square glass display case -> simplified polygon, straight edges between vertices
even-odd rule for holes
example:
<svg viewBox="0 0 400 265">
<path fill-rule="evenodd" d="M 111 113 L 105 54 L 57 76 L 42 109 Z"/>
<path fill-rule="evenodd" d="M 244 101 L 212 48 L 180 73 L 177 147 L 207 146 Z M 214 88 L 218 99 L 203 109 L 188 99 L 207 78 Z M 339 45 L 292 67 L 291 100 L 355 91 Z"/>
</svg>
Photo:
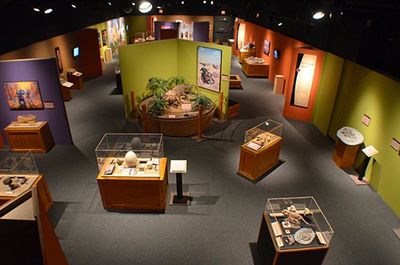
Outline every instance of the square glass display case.
<svg viewBox="0 0 400 265">
<path fill-rule="evenodd" d="M 146 33 L 146 39 L 144 40 L 148 41 L 152 41 L 155 40 L 155 33 L 156 32 L 148 31 Z"/>
<path fill-rule="evenodd" d="M 271 142 L 276 138 L 282 137 L 283 125 L 279 122 L 269 119 L 265 121 L 252 128 L 247 130 L 245 133 L 244 143 L 249 147 L 253 149 L 254 147 L 257 150 L 267 145 Z"/>
<path fill-rule="evenodd" d="M 252 180 L 255 180 L 262 176 L 270 170 L 277 164 L 279 160 L 280 148 L 282 140 L 282 134 L 283 126 L 282 124 L 271 119 L 266 120 L 268 121 L 263 122 L 252 128 L 246 131 L 245 136 L 244 143 L 241 147 L 240 161 L 238 173 Z"/>
<path fill-rule="evenodd" d="M 8 151 L 4 150 L 0 152 L 0 197 L 15 197 L 19 195 L 25 191 L 29 189 L 36 180 L 38 178 L 39 174 L 37 167 L 36 162 L 31 152 L 23 153 L 12 153 Z"/>
<path fill-rule="evenodd" d="M 136 43 L 145 42 L 146 40 L 146 33 L 144 32 L 136 32 L 134 36 L 135 36 L 134 39 L 134 43 Z"/>
<path fill-rule="evenodd" d="M 258 250 L 264 261 L 275 261 L 269 264 L 321 264 L 329 247 L 334 232 L 332 228 L 318 204 L 311 195 L 306 197 L 271 198 L 267 199 L 265 210 L 262 218 L 262 222 L 257 244 Z"/>
<path fill-rule="evenodd" d="M 116 163 L 117 163 L 125 159 L 125 155 L 130 151 L 134 152 L 139 162 L 142 163 L 149 161 L 157 162 L 159 158 L 163 156 L 163 135 L 160 133 L 106 133 L 97 146 L 95 150 L 99 171 L 103 166 L 106 159 L 110 158 L 115 159 Z"/>
</svg>

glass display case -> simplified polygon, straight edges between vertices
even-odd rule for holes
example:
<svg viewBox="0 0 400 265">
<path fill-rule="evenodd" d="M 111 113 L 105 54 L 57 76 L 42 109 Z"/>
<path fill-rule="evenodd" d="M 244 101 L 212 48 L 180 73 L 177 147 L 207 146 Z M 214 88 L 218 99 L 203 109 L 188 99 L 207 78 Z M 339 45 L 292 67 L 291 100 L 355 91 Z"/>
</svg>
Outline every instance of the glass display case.
<svg viewBox="0 0 400 265">
<path fill-rule="evenodd" d="M 147 41 L 151 41 L 155 40 L 155 32 L 149 31 L 146 32 L 146 36 L 145 40 Z"/>
<path fill-rule="evenodd" d="M 136 32 L 134 36 L 135 36 L 134 39 L 134 43 L 136 43 L 145 42 L 146 40 L 146 36 L 145 32 Z"/>
<path fill-rule="evenodd" d="M 0 197 L 4 196 L 7 197 L 12 197 L 20 195 L 23 192 L 29 189 L 38 177 L 39 173 L 37 167 L 36 162 L 31 152 L 23 153 L 12 153 L 8 151 L 4 150 L 0 152 Z"/>
<path fill-rule="evenodd" d="M 281 250 L 319 247 L 323 246 L 328 247 L 334 232 L 331 226 L 317 203 L 313 197 L 307 197 L 272 198 L 267 199 L 265 211 L 265 217 L 271 228 L 271 234 L 275 239 L 276 247 Z"/>
<path fill-rule="evenodd" d="M 132 166 L 128 165 L 130 160 L 135 160 L 138 164 L 138 168 L 144 167 L 144 164 L 148 163 L 146 168 L 150 168 L 150 164 L 153 163 L 155 167 L 158 163 L 158 159 L 163 156 L 163 135 L 160 133 L 106 133 L 101 140 L 95 150 L 99 170 L 101 170 L 107 159 L 110 159 L 109 164 L 115 165 L 115 172 L 119 168 L 122 170 L 126 169 L 126 173 L 132 169 L 136 168 L 136 165 Z M 132 175 L 131 173 L 126 175 Z"/>
<path fill-rule="evenodd" d="M 280 123 L 269 118 L 267 121 L 261 123 L 245 132 L 244 144 L 251 149 L 256 150 L 262 149 L 262 148 L 267 146 L 271 143 L 275 141 L 276 139 L 281 138 L 283 129 L 283 125 Z"/>
</svg>

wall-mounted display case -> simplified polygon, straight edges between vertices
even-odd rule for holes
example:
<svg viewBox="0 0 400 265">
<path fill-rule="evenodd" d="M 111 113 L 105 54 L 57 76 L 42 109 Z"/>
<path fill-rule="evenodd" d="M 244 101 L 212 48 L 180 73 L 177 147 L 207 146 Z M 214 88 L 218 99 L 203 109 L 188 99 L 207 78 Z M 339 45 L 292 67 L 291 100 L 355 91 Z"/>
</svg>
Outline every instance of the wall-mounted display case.
<svg viewBox="0 0 400 265">
<path fill-rule="evenodd" d="M 265 210 L 262 219 L 260 231 L 258 238 L 257 245 L 258 251 L 262 259 L 265 264 L 321 264 L 328 250 L 334 231 L 317 203 L 311 195 L 306 197 L 272 198 L 267 199 Z"/>
<path fill-rule="evenodd" d="M 255 180 L 260 177 L 275 166 L 279 160 L 280 146 L 281 146 L 282 138 L 283 125 L 280 123 L 269 118 L 267 121 L 263 122 L 252 128 L 246 131 L 245 136 L 244 143 L 241 147 L 241 151 L 239 169 L 239 174 L 240 174 L 252 180 Z"/>
</svg>

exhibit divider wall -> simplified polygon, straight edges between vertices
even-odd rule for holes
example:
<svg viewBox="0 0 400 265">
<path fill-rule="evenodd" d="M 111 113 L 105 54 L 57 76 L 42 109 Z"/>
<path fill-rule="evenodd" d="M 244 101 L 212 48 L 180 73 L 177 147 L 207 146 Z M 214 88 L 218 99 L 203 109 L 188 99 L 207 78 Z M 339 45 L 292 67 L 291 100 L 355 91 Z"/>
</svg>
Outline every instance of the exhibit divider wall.
<svg viewBox="0 0 400 265">
<path fill-rule="evenodd" d="M 334 109 L 328 132 L 329 136 L 335 139 L 337 130 L 343 126 L 347 126 L 355 128 L 363 134 L 365 146 L 373 145 L 379 152 L 369 164 L 365 175 L 374 190 L 378 192 L 386 203 L 393 209 L 397 216 L 400 216 L 400 196 L 398 196 L 400 184 L 400 179 L 397 172 L 400 172 L 400 155 L 398 150 L 396 150 L 396 141 L 400 142 L 400 109 L 399 105 L 400 93 L 400 83 L 352 62 L 346 60 L 344 64 Z M 367 115 L 370 120 L 368 126 L 362 123 L 363 115 Z"/>
<path fill-rule="evenodd" d="M 197 62 L 197 53 L 198 47 L 202 47 L 211 48 L 222 51 L 221 65 L 220 88 L 219 92 L 215 92 L 207 89 L 199 88 L 199 93 L 207 96 L 218 106 L 220 93 L 224 92 L 223 114 L 227 114 L 229 91 L 229 82 L 231 55 L 231 47 L 207 43 L 172 39 L 166 40 L 147 42 L 129 45 L 120 48 L 119 52 L 120 60 L 120 65 L 123 88 L 125 111 L 126 118 L 129 118 L 132 109 L 131 102 L 131 91 L 134 91 L 135 96 L 141 96 L 145 91 L 148 80 L 152 77 L 156 77 L 166 79 L 176 76 L 182 76 L 191 84 L 197 84 L 197 73 L 198 69 Z"/>
<path fill-rule="evenodd" d="M 60 88 L 60 84 L 55 57 L 48 59 L 15 60 L 7 61 L 0 61 L 0 82 L 1 86 L 0 105 L 0 128 L 3 129 L 12 122 L 16 120 L 18 115 L 22 115 L 31 114 L 35 115 L 38 121 L 47 121 L 56 144 L 65 145 L 73 144 L 66 112 Z M 10 99 L 6 95 L 6 89 L 4 83 L 10 83 L 13 87 L 16 82 L 28 82 L 38 86 L 35 92 L 40 94 L 40 108 L 32 109 L 27 108 L 12 109 L 9 105 Z"/>
</svg>

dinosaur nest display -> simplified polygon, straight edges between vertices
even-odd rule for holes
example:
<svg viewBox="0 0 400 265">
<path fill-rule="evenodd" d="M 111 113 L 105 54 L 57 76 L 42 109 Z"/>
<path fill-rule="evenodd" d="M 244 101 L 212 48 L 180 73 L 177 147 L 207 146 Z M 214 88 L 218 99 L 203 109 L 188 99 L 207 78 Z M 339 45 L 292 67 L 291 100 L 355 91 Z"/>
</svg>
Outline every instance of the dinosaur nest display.
<svg viewBox="0 0 400 265">
<path fill-rule="evenodd" d="M 194 85 L 186 84 L 185 79 L 179 79 L 180 82 L 168 80 L 164 80 L 155 78 L 151 78 L 147 86 L 147 90 L 144 94 L 142 99 L 139 104 L 139 109 L 142 110 L 144 104 L 148 112 L 151 116 L 158 117 L 166 117 L 173 118 L 173 116 L 182 116 L 186 117 L 198 115 L 199 106 L 203 106 L 204 113 L 210 111 L 214 105 L 212 101 L 206 96 L 194 93 L 191 90 Z"/>
</svg>

